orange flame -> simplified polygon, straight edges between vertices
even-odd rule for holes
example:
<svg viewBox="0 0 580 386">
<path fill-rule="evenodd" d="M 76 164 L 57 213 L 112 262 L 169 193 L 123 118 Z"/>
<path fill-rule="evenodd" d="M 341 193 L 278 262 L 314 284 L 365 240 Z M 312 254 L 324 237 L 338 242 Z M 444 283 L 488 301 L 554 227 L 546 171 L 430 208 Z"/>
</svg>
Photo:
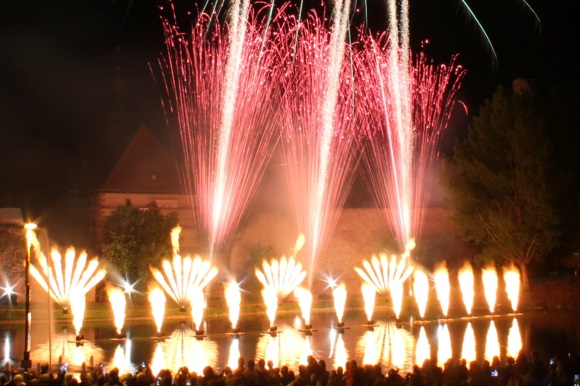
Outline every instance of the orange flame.
<svg viewBox="0 0 580 386">
<path fill-rule="evenodd" d="M 413 292 L 419 311 L 420 316 L 422 319 L 425 315 L 429 292 L 429 280 L 425 272 L 419 269 L 416 269 L 413 274 Z"/>
<path fill-rule="evenodd" d="M 312 301 L 312 295 L 310 291 L 302 287 L 298 287 L 294 292 L 294 294 L 298 299 L 299 304 L 305 324 L 308 325 L 310 324 L 311 311 Z"/>
<path fill-rule="evenodd" d="M 449 276 L 447 268 L 444 261 L 435 271 L 434 275 L 435 283 L 436 287 L 437 297 L 440 303 L 444 316 L 447 317 L 448 315 L 449 305 L 450 289 Z"/>
<path fill-rule="evenodd" d="M 483 269 L 482 272 L 482 278 L 485 298 L 488 304 L 490 313 L 494 313 L 496 303 L 498 284 L 498 279 L 497 272 L 494 266 L 490 266 Z"/>
<path fill-rule="evenodd" d="M 124 323 L 125 318 L 126 300 L 125 295 L 122 289 L 118 287 L 111 285 L 107 285 L 106 289 L 107 295 L 112 307 L 114 318 L 114 323 L 117 333 L 120 334 L 122 330 Z"/>
<path fill-rule="evenodd" d="M 225 286 L 225 296 L 229 311 L 229 318 L 233 329 L 236 328 L 239 320 L 241 300 L 241 294 L 239 286 L 234 280 Z"/>
<path fill-rule="evenodd" d="M 376 293 L 375 289 L 371 286 L 366 283 L 362 283 L 361 289 L 364 301 L 364 306 L 366 315 L 368 321 L 371 321 L 373 316 L 375 303 Z"/>
<path fill-rule="evenodd" d="M 471 315 L 474 299 L 474 275 L 472 267 L 470 263 L 466 262 L 463 267 L 459 270 L 458 279 L 464 305 L 466 309 L 468 315 Z"/>
<path fill-rule="evenodd" d="M 347 293 L 346 287 L 344 283 L 339 284 L 341 285 L 336 286 L 333 290 L 334 306 L 338 321 L 341 322 L 343 321 L 344 312 L 345 308 Z"/>
<path fill-rule="evenodd" d="M 151 305 L 152 315 L 154 319 L 157 328 L 157 332 L 160 333 L 163 324 L 165 309 L 166 301 L 166 297 L 164 292 L 160 287 L 155 287 L 150 289 L 148 295 L 148 299 Z"/>
<path fill-rule="evenodd" d="M 520 290 L 520 274 L 517 268 L 513 264 L 509 267 L 506 267 L 503 274 L 507 296 L 510 301 L 513 312 L 517 311 L 518 307 L 519 298 Z"/>
</svg>

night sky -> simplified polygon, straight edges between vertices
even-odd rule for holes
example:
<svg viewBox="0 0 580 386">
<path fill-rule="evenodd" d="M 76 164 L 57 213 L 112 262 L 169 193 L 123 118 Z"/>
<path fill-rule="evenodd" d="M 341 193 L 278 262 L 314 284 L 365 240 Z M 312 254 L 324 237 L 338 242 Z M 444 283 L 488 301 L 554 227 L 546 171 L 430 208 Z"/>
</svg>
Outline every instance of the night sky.
<svg viewBox="0 0 580 386">
<path fill-rule="evenodd" d="M 145 122 L 160 139 L 169 143 L 170 137 L 160 102 L 161 88 L 155 84 L 149 68 L 164 50 L 158 6 L 167 2 L 146 0 L 14 0 L 4 3 L 0 15 L 0 207 L 20 207 L 32 218 L 43 218 L 49 224 L 68 202 L 70 189 L 77 189 L 81 195 L 97 187 L 140 122 Z M 415 50 L 423 39 L 430 39 L 426 53 L 437 61 L 448 62 L 451 55 L 459 54 L 459 61 L 468 71 L 460 96 L 473 115 L 484 98 L 489 97 L 498 83 L 508 84 L 516 77 L 532 78 L 546 87 L 564 87 L 574 103 L 578 100 L 580 44 L 580 3 L 576 0 L 529 1 L 543 22 L 538 26 L 532 13 L 519 0 L 472 0 L 468 1 L 488 33 L 497 53 L 497 62 L 473 20 L 458 0 L 411 0 L 412 43 Z M 379 0 L 368 0 L 370 27 L 376 31 L 386 28 L 385 7 Z M 464 135 L 468 117 L 456 116 L 442 144 L 450 150 L 455 137 Z M 178 16 L 187 20 L 187 11 L 195 8 L 193 1 L 175 1 Z M 578 148 L 578 129 L 565 144 L 568 152 Z M 117 83 L 117 73 L 123 83 Z"/>
</svg>

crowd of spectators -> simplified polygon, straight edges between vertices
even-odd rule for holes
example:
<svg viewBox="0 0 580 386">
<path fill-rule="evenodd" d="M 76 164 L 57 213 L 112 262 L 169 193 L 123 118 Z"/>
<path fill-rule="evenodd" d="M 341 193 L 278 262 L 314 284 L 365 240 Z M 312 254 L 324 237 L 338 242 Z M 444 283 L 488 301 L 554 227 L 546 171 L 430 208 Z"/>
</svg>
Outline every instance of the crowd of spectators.
<svg viewBox="0 0 580 386">
<path fill-rule="evenodd" d="M 580 356 L 570 354 L 563 356 L 556 356 L 545 362 L 536 351 L 529 356 L 522 352 L 516 359 L 508 357 L 505 364 L 501 364 L 498 358 L 494 357 L 491 363 L 487 361 L 466 363 L 466 361 L 450 359 L 440 368 L 435 361 L 427 360 L 421 366 L 415 365 L 411 372 L 402 373 L 396 368 L 384 369 L 379 365 L 359 365 L 354 359 L 335 369 L 327 369 L 325 361 L 309 356 L 306 365 L 300 365 L 296 371 L 285 366 L 278 368 L 273 366 L 272 361 L 239 359 L 237 368 L 226 367 L 220 372 L 209 366 L 205 367 L 200 375 L 183 367 L 174 373 L 165 369 L 155 375 L 149 366 L 140 366 L 136 373 L 119 374 L 118 368 L 113 368 L 108 371 L 104 366 L 76 374 L 68 373 L 64 367 L 57 373 L 51 373 L 47 364 L 43 364 L 37 373 L 21 373 L 15 372 L 2 375 L 2 386 L 384 386 L 391 385 L 420 386 L 426 385 L 459 386 L 474 386 L 495 385 L 499 386 L 536 385 L 578 385 L 577 374 L 580 374 Z"/>
</svg>

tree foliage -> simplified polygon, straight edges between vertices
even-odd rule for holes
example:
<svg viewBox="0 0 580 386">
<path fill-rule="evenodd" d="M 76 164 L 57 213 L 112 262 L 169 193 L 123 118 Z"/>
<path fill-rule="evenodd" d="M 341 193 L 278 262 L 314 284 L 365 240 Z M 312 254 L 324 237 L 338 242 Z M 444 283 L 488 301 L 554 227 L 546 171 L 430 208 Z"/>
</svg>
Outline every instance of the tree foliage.
<svg viewBox="0 0 580 386">
<path fill-rule="evenodd" d="M 6 280 L 7 283 L 1 282 L 2 285 L 9 283 L 13 285 L 21 281 L 23 282 L 25 261 L 26 259 L 26 243 L 23 229 L 21 226 L 5 225 L 0 225 L 0 271 L 2 275 L 2 280 Z"/>
<path fill-rule="evenodd" d="M 104 242 L 101 247 L 102 254 L 121 275 L 132 283 L 139 280 L 143 289 L 149 278 L 149 265 L 160 265 L 163 258 L 169 258 L 172 254 L 172 248 L 170 236 L 171 231 L 178 223 L 178 215 L 176 211 L 165 215 L 155 206 L 151 206 L 145 210 L 128 205 L 117 208 L 105 221 L 105 229 Z"/>
<path fill-rule="evenodd" d="M 468 135 L 464 141 L 456 143 L 453 159 L 445 163 L 442 178 L 450 193 L 450 203 L 454 211 L 453 216 L 463 238 L 473 243 L 480 252 L 479 259 L 501 263 L 513 262 L 522 270 L 524 285 L 528 285 L 527 269 L 529 264 L 536 261 L 556 246 L 558 237 L 557 225 L 559 220 L 554 200 L 556 196 L 556 185 L 550 180 L 553 174 L 550 142 L 545 130 L 545 126 L 537 98 L 530 92 L 517 94 L 499 86 L 490 100 L 486 100 L 469 128 Z"/>
</svg>

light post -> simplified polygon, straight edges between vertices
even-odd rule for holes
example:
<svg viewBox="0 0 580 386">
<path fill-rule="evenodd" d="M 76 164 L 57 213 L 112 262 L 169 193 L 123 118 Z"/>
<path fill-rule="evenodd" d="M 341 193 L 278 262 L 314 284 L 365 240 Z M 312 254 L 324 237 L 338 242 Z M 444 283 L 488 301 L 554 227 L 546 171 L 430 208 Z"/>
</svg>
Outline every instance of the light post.
<svg viewBox="0 0 580 386">
<path fill-rule="evenodd" d="M 31 322 L 30 301 L 30 266 L 31 254 L 32 240 L 34 236 L 34 231 L 37 227 L 37 225 L 33 223 L 28 223 L 24 225 L 26 232 L 26 236 L 27 248 L 25 270 L 25 321 L 24 344 L 24 354 L 21 363 L 21 367 L 26 371 L 32 367 L 30 357 L 30 326 Z"/>
</svg>

